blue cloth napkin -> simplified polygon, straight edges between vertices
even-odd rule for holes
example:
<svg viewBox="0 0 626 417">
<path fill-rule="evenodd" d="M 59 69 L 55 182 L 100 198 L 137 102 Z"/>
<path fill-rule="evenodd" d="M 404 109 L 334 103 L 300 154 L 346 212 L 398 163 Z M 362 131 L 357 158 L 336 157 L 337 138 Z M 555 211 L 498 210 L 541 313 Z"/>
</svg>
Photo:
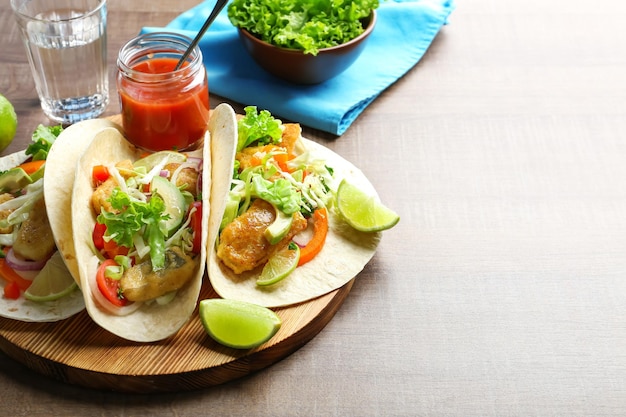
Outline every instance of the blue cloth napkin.
<svg viewBox="0 0 626 417">
<path fill-rule="evenodd" d="M 323 83 L 310 86 L 292 84 L 281 80 L 264 71 L 247 53 L 240 41 L 236 29 L 228 19 L 226 6 L 200 41 L 200 45 L 208 75 L 210 92 L 245 105 L 254 105 L 261 109 L 267 109 L 276 117 L 282 118 L 337 135 L 343 134 L 365 108 L 384 90 L 400 78 L 419 61 L 454 8 L 454 0 L 383 0 L 377 10 L 378 17 L 376 26 L 361 55 L 353 65 L 340 75 Z M 144 27 L 142 33 L 166 30 L 181 33 L 193 39 L 210 13 L 216 0 L 207 0 L 177 17 L 164 28 Z"/>
</svg>

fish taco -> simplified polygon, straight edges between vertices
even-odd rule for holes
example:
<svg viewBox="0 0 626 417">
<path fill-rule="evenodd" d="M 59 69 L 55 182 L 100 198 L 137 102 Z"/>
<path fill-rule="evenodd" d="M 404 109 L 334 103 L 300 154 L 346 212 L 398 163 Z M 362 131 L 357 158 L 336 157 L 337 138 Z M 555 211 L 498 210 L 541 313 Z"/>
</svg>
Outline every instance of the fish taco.
<svg viewBox="0 0 626 417">
<path fill-rule="evenodd" d="M 22 321 L 35 322 L 50 322 L 62 320 L 84 310 L 83 298 L 57 247 L 53 232 L 54 219 L 50 215 L 51 209 L 62 201 L 62 195 L 45 195 L 45 184 L 54 182 L 65 183 L 66 177 L 55 177 L 53 164 L 49 158 L 49 152 L 56 141 L 69 130 L 58 126 L 46 127 L 41 125 L 33 132 L 33 141 L 26 149 L 0 158 L 0 243 L 2 256 L 0 260 L 0 285 L 4 294 L 0 298 L 0 316 Z"/>
<path fill-rule="evenodd" d="M 245 108 L 246 114 L 237 119 L 229 118 L 230 134 L 213 142 L 213 152 L 232 162 L 229 166 L 213 173 L 214 181 L 218 184 L 225 182 L 219 176 L 231 175 L 230 188 L 212 191 L 214 214 L 223 213 L 215 239 L 209 240 L 208 272 L 211 285 L 221 297 L 246 301 L 269 307 L 279 307 L 302 302 L 318 297 L 341 287 L 355 277 L 373 257 L 381 236 L 380 232 L 367 233 L 358 231 L 349 226 L 336 209 L 336 192 L 341 181 L 346 180 L 373 195 L 375 191 L 363 173 L 351 163 L 323 146 L 302 137 L 300 125 L 292 123 L 283 123 L 264 110 L 259 112 L 254 106 Z"/>
<path fill-rule="evenodd" d="M 82 154 L 89 145 L 97 132 L 105 128 L 112 128 L 121 129 L 118 125 L 106 119 L 90 119 L 71 125 L 63 130 L 51 146 L 46 159 L 46 170 L 45 174 L 46 180 L 43 188 L 48 215 L 56 244 L 68 268 L 78 285 L 80 286 L 80 280 L 73 238 L 71 210 L 71 201 L 75 172 L 76 163 Z"/>
<path fill-rule="evenodd" d="M 210 135 L 205 135 L 204 148 L 188 153 L 165 151 L 147 154 L 130 144 L 116 128 L 107 128 L 98 132 L 78 161 L 72 194 L 71 213 L 73 225 L 73 238 L 81 285 L 88 313 L 97 324 L 122 338 L 140 342 L 162 340 L 177 332 L 188 320 L 196 306 L 206 262 L 206 231 L 208 227 L 209 206 L 208 199 L 211 183 L 210 168 Z"/>
</svg>

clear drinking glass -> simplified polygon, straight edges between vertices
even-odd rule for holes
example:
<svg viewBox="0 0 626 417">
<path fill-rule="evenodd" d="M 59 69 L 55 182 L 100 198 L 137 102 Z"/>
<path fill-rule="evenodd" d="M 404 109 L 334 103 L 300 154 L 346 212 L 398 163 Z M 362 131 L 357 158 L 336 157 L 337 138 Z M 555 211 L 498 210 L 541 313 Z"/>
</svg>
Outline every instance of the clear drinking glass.
<svg viewBox="0 0 626 417">
<path fill-rule="evenodd" d="M 106 0 L 11 0 L 11 5 L 20 28 L 43 111 L 50 118 L 58 123 L 69 124 L 83 120 L 97 117 L 104 112 L 109 100 L 109 88 L 106 62 L 107 52 L 106 22 L 107 16 Z"/>
</svg>

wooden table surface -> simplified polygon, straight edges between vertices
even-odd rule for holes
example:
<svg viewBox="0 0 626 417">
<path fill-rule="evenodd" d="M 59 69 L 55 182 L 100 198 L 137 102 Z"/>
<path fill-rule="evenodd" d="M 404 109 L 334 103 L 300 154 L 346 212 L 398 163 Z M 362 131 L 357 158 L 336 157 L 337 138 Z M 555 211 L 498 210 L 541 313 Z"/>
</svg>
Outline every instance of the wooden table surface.
<svg viewBox="0 0 626 417">
<path fill-rule="evenodd" d="M 277 364 L 239 380 L 205 390 L 159 395 L 124 395 L 67 385 L 41 376 L 0 353 L 0 415 L 13 416 L 193 416 L 198 415 L 311 416 L 626 416 L 626 24 L 626 3 L 621 1 L 541 0 L 512 1 L 476 0 L 461 1 L 421 62 L 371 105 L 340 139 L 305 127 L 305 136 L 326 145 L 361 168 L 377 188 L 383 200 L 403 216 L 398 227 L 385 233 L 377 254 L 359 276 L 338 314 L 312 341 Z M 19 119 L 18 137 L 5 153 L 23 148 L 36 124 L 49 122 L 41 112 L 23 48 L 7 0 L 0 5 L 0 91 L 15 104 Z M 109 0 L 109 73 L 113 81 L 115 52 L 144 25 L 163 26 L 198 0 Z M 118 113 L 118 101 L 113 93 L 107 114 Z M 213 106 L 225 100 L 212 96 Z"/>
</svg>

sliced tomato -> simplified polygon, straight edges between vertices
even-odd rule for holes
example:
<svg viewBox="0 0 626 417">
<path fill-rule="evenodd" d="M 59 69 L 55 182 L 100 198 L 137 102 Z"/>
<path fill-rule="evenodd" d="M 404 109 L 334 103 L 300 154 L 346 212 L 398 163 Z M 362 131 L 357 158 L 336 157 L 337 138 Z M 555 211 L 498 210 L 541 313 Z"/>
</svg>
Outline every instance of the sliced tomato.
<svg viewBox="0 0 626 417">
<path fill-rule="evenodd" d="M 96 249 L 100 250 L 104 249 L 104 235 L 106 231 L 106 225 L 101 223 L 96 222 L 92 233 L 92 237 L 94 245 Z"/>
<path fill-rule="evenodd" d="M 104 237 L 106 233 L 106 225 L 96 222 L 92 233 L 92 237 L 94 245 L 96 249 L 103 252 L 105 256 L 109 259 L 113 259 L 116 255 L 127 255 L 129 251 L 127 247 L 118 245 L 115 241 L 111 240 L 107 241 Z"/>
<path fill-rule="evenodd" d="M 4 297 L 8 299 L 14 299 L 14 300 L 19 298 L 21 294 L 21 291 L 19 285 L 15 282 L 7 282 L 5 286 L 4 287 Z"/>
<path fill-rule="evenodd" d="M 23 278 L 7 265 L 4 258 L 0 258 L 0 277 L 6 281 L 15 283 L 23 292 L 28 289 L 32 282 Z"/>
<path fill-rule="evenodd" d="M 92 178 L 94 186 L 98 186 L 104 182 L 109 178 L 110 174 L 107 167 L 103 165 L 95 165 L 92 170 Z"/>
<path fill-rule="evenodd" d="M 190 206 L 190 210 L 195 207 L 196 211 L 192 214 L 191 213 L 192 218 L 190 223 L 193 230 L 193 247 L 192 251 L 197 254 L 200 253 L 202 244 L 202 204 L 200 201 L 196 201 Z"/>
<path fill-rule="evenodd" d="M 105 271 L 108 266 L 116 266 L 117 264 L 113 259 L 106 259 L 99 267 L 96 273 L 96 280 L 98 288 L 108 301 L 118 307 L 122 307 L 128 305 L 129 301 L 123 297 L 120 285 L 120 281 L 106 277 Z"/>
<path fill-rule="evenodd" d="M 103 244 L 104 244 L 103 248 L 105 255 L 108 259 L 112 259 L 116 256 L 121 255 L 125 256 L 130 252 L 128 247 L 118 245 L 115 241 L 111 239 L 107 241 L 107 240 L 103 239 Z"/>
</svg>

